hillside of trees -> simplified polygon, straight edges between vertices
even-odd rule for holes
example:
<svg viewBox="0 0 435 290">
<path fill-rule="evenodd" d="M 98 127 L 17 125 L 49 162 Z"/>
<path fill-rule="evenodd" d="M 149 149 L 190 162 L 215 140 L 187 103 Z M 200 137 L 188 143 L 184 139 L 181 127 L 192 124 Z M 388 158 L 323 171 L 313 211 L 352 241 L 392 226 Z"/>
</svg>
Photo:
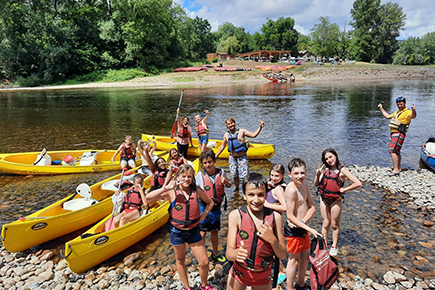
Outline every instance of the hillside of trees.
<svg viewBox="0 0 435 290">
<path fill-rule="evenodd" d="M 276 20 L 266 19 L 259 32 L 250 35 L 243 27 L 236 27 L 230 23 L 224 23 L 214 33 L 208 20 L 197 17 L 191 19 L 182 7 L 170 0 L 115 0 L 111 1 L 91 0 L 43 0 L 35 1 L 13 0 L 0 0 L 0 67 L 3 75 L 12 78 L 36 78 L 46 83 L 50 83 L 76 76 L 109 69 L 139 68 L 145 73 L 156 73 L 160 70 L 186 65 L 193 61 L 205 59 L 208 52 L 224 52 L 234 55 L 259 49 L 282 50 L 291 50 L 294 57 L 298 51 L 308 49 L 314 54 L 321 57 L 333 57 L 378 63 L 409 64 L 435 64 L 435 32 L 429 33 L 421 38 L 413 37 L 399 42 L 398 38 L 407 20 L 403 10 L 397 3 L 389 2 L 381 5 L 379 0 L 356 0 L 350 12 L 351 16 L 350 27 L 348 31 L 329 21 L 329 17 L 320 17 L 314 26 L 310 35 L 302 35 L 295 28 L 295 21 L 290 17 L 281 17 Z"/>
</svg>

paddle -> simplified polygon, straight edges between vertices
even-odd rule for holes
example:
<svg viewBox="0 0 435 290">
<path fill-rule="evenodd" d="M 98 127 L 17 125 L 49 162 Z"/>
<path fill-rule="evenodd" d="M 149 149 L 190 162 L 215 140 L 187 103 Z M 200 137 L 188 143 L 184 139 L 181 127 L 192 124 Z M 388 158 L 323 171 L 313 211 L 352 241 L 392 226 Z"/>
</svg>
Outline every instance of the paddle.
<svg viewBox="0 0 435 290">
<path fill-rule="evenodd" d="M 41 151 L 40 156 L 40 158 L 36 161 L 32 164 L 35 165 L 39 163 L 45 156 L 47 153 L 45 148 Z"/>
<path fill-rule="evenodd" d="M 117 202 L 119 197 L 118 195 L 121 195 L 121 186 L 124 175 L 124 170 L 125 172 L 124 168 L 122 171 L 120 180 L 118 186 L 118 193 L 112 197 L 113 205 L 113 209 L 111 215 L 111 216 L 106 222 L 104 226 L 103 232 L 105 232 L 111 230 L 115 228 L 113 221 L 113 220 L 117 206 Z"/>
<path fill-rule="evenodd" d="M 171 138 L 174 138 L 175 134 L 176 133 L 178 128 L 178 124 L 177 120 L 178 118 L 178 111 L 177 113 L 174 124 L 173 125 L 171 133 Z M 180 108 L 183 94 L 184 90 L 183 88 L 181 91 L 179 102 L 178 109 Z"/>
</svg>

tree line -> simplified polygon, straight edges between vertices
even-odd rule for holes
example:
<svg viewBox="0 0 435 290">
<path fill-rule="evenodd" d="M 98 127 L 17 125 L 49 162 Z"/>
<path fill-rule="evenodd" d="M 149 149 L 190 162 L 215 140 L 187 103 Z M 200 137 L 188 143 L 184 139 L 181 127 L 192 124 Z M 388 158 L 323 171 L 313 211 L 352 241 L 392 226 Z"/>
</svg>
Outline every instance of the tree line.
<svg viewBox="0 0 435 290">
<path fill-rule="evenodd" d="M 0 65 L 3 74 L 12 77 L 37 77 L 49 83 L 74 76 L 107 69 L 140 68 L 147 72 L 156 73 L 159 69 L 171 68 L 206 58 L 207 53 L 216 52 L 224 52 L 234 55 L 259 49 L 276 50 L 291 50 L 293 56 L 297 56 L 298 50 L 309 49 L 313 54 L 324 57 L 335 57 L 352 59 L 370 62 L 404 64 L 433 64 L 435 60 L 435 34 L 431 33 L 421 38 L 410 38 L 399 43 L 398 37 L 405 24 L 406 16 L 399 4 L 390 2 L 381 5 L 379 0 L 356 0 L 351 11 L 350 30 L 341 30 L 337 24 L 330 23 L 328 17 L 321 17 L 313 28 L 311 35 L 303 35 L 294 28 L 296 22 L 290 17 L 281 17 L 276 20 L 266 19 L 259 32 L 250 35 L 243 27 L 237 27 L 230 23 L 224 23 L 214 33 L 208 20 L 198 17 L 190 18 L 182 7 L 170 0 L 0 0 Z"/>
</svg>

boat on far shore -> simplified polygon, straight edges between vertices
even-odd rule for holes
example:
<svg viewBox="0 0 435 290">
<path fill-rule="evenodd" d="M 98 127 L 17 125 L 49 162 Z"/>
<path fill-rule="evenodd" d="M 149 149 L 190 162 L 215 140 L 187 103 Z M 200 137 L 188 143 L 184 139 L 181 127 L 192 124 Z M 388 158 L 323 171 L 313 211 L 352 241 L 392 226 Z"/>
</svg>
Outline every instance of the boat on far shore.
<svg viewBox="0 0 435 290">
<path fill-rule="evenodd" d="M 281 74 L 270 73 L 268 74 L 263 74 L 263 77 L 273 82 L 287 82 L 288 80 L 288 79 L 285 75 Z"/>
<path fill-rule="evenodd" d="M 424 145 L 421 145 L 420 157 L 424 165 L 432 171 L 435 172 L 435 137 L 430 137 L 425 143 Z"/>
</svg>

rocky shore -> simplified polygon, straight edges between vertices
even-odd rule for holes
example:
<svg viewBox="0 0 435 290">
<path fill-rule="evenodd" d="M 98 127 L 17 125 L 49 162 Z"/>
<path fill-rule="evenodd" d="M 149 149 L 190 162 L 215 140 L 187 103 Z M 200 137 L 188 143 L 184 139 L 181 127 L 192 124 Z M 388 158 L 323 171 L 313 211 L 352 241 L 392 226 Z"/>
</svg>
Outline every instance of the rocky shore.
<svg viewBox="0 0 435 290">
<path fill-rule="evenodd" d="M 132 253 L 118 261 L 108 261 L 80 275 L 71 272 L 65 261 L 61 259 L 57 250 L 29 250 L 17 253 L 10 253 L 1 246 L 0 251 L 0 289 L 24 290 L 35 289 L 84 289 L 96 290 L 103 289 L 122 289 L 126 290 L 141 289 L 167 289 L 182 290 L 183 286 L 178 277 L 175 265 L 157 265 L 158 257 L 144 259 L 139 252 Z M 401 192 L 407 197 L 399 201 L 407 206 L 424 213 L 423 225 L 429 229 L 434 225 L 433 214 L 435 210 L 435 174 L 424 169 L 414 170 L 403 170 L 399 176 L 393 177 L 388 177 L 389 168 L 373 166 L 367 167 L 354 166 L 349 168 L 360 180 L 385 189 L 385 195 Z M 400 267 L 393 267 L 381 277 L 361 277 L 350 272 L 344 267 L 340 265 L 340 277 L 331 289 L 337 290 L 346 289 L 391 290 L 420 289 L 435 289 L 435 278 L 428 275 L 416 276 L 404 266 Z M 226 289 L 226 277 L 222 265 L 210 263 L 209 281 L 217 289 Z M 190 265 L 188 269 L 191 285 L 199 285 L 200 280 L 197 265 Z M 429 248 L 435 246 L 431 241 L 422 246 Z M 160 241 L 156 241 L 148 247 L 158 247 Z M 285 290 L 285 282 L 277 288 Z M 191 261 L 190 255 L 186 260 L 189 265 Z M 309 271 L 306 271 L 306 279 L 309 279 Z"/>
</svg>

